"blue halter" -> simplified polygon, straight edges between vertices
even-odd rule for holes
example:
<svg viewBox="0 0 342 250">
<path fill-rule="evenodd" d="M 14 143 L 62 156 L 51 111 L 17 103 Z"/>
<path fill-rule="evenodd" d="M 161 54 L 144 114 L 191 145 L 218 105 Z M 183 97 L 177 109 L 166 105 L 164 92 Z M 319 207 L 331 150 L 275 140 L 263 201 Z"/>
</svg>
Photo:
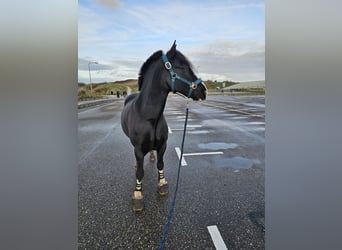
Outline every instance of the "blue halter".
<svg viewBox="0 0 342 250">
<path fill-rule="evenodd" d="M 169 71 L 171 78 L 171 84 L 172 92 L 175 93 L 176 93 L 175 88 L 175 81 L 176 79 L 181 81 L 189 86 L 188 98 L 190 98 L 192 91 L 196 89 L 198 86 L 198 85 L 202 83 L 202 79 L 198 79 L 193 82 L 191 82 L 182 77 L 175 73 L 173 69 L 172 70 L 172 65 L 165 54 L 163 54 L 162 57 L 162 59 L 164 63 L 165 68 Z"/>
</svg>

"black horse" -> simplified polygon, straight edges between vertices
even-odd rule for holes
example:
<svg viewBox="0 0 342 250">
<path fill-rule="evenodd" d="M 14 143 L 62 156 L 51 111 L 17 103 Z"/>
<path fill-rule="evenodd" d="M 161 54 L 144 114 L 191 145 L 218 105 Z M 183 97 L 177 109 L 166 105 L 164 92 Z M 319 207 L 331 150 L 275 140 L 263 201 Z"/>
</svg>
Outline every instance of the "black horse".
<svg viewBox="0 0 342 250">
<path fill-rule="evenodd" d="M 121 116 L 121 123 L 124 133 L 129 137 L 134 149 L 136 161 L 136 185 L 133 197 L 133 211 L 141 211 L 144 207 L 142 191 L 142 181 L 144 174 L 143 164 L 145 155 L 150 151 L 150 160 L 154 160 L 153 150 L 157 150 L 157 166 L 159 175 L 158 191 L 160 195 L 166 195 L 168 192 L 168 187 L 163 170 L 164 166 L 163 157 L 166 149 L 168 136 L 168 127 L 165 119 L 163 113 L 168 95 L 170 91 L 183 95 L 194 100 L 204 100 L 206 97 L 206 87 L 202 80 L 198 79 L 193 72 L 191 63 L 186 58 L 183 54 L 176 50 L 176 44 L 175 41 L 173 45 L 166 55 L 161 51 L 155 52 L 143 65 L 140 70 L 138 82 L 140 92 L 127 96 Z"/>
</svg>

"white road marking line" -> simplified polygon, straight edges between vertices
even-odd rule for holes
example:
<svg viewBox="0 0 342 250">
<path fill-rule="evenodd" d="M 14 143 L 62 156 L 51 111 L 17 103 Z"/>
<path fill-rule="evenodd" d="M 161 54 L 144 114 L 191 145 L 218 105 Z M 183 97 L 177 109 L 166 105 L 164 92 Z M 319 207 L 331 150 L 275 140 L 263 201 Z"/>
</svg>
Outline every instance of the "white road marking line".
<svg viewBox="0 0 342 250">
<path fill-rule="evenodd" d="M 175 149 L 179 159 L 180 159 L 181 155 L 181 151 L 179 147 L 175 147 Z M 187 166 L 187 164 L 184 158 L 184 153 L 181 161 L 181 166 Z"/>
<path fill-rule="evenodd" d="M 201 125 L 187 125 L 187 130 L 195 130 L 193 129 L 204 127 Z M 172 134 L 172 131 L 182 131 L 185 129 L 183 128 L 175 128 L 171 129 L 168 125 L 169 130 L 169 134 Z"/>
<path fill-rule="evenodd" d="M 207 152 L 191 153 L 183 153 L 183 156 L 191 156 L 206 155 L 212 155 L 223 154 L 223 153 L 222 151 L 218 151 L 216 152 Z"/>
<path fill-rule="evenodd" d="M 214 226 L 208 226 L 207 228 L 212 239 L 216 249 L 219 250 L 228 250 L 228 249 L 225 244 L 219 231 L 216 225 L 212 225 Z"/>
<path fill-rule="evenodd" d="M 203 126 L 201 125 L 187 125 L 187 130 L 190 129 L 200 128 Z M 177 128 L 177 130 L 184 130 L 184 127 L 180 128 Z"/>
<path fill-rule="evenodd" d="M 194 129 L 202 127 L 202 125 L 187 125 L 187 130 L 194 130 Z M 170 135 L 172 132 L 173 131 L 182 131 L 185 129 L 183 128 L 176 128 L 170 129 L 172 128 L 168 127 Z"/>
<path fill-rule="evenodd" d="M 221 151 L 218 151 L 214 152 L 207 152 L 191 153 L 183 153 L 183 156 L 181 162 L 181 166 L 187 166 L 187 162 L 186 162 L 184 157 L 187 156 L 193 156 L 210 155 L 214 155 L 223 154 L 223 152 Z M 175 150 L 179 159 L 180 159 L 181 153 L 181 151 L 179 147 L 175 147 Z"/>
</svg>

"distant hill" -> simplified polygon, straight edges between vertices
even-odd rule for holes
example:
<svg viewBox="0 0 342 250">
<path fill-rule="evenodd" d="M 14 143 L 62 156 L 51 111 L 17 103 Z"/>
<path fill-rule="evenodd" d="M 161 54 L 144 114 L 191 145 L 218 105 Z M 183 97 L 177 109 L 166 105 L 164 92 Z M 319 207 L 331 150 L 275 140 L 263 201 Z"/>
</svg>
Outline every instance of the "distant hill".
<svg viewBox="0 0 342 250">
<path fill-rule="evenodd" d="M 126 79 L 128 80 L 123 80 L 114 82 L 110 82 L 94 83 L 92 85 L 88 84 L 79 83 L 78 86 L 78 100 L 82 100 L 99 98 L 110 95 L 115 95 L 118 91 L 122 94 L 125 90 L 127 93 L 129 89 L 132 93 L 137 92 L 138 92 L 138 80 L 134 79 Z"/>
<path fill-rule="evenodd" d="M 137 83 L 138 80 L 136 79 L 127 79 L 125 80 L 120 80 L 115 82 L 115 83 L 120 84 L 130 84 L 134 82 L 135 83 Z"/>
<path fill-rule="evenodd" d="M 239 89 L 265 89 L 265 80 L 262 80 L 258 81 L 252 81 L 242 82 L 232 85 L 228 87 L 224 88 L 224 90 Z"/>
<path fill-rule="evenodd" d="M 92 85 L 83 83 L 78 83 L 78 99 L 83 100 L 91 98 L 100 98 L 104 96 L 111 95 L 115 95 L 119 91 L 120 93 L 127 92 L 134 93 L 138 92 L 138 79 L 127 79 L 114 82 L 110 82 L 94 83 Z M 225 81 L 221 82 L 208 80 L 204 81 L 209 91 L 213 91 L 214 92 L 220 90 L 226 90 L 230 92 L 241 92 L 260 93 L 264 93 L 265 87 L 265 80 L 260 81 L 240 82 L 240 83 L 229 81 Z M 222 89 L 222 86 L 228 86 L 226 87 Z"/>
</svg>

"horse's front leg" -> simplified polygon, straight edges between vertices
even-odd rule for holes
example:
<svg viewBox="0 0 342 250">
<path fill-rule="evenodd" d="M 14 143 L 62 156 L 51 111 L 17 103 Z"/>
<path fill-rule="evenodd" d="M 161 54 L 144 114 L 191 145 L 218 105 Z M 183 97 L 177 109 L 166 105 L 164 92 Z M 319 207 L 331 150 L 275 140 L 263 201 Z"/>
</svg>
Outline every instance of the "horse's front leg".
<svg viewBox="0 0 342 250">
<path fill-rule="evenodd" d="M 143 210 L 144 206 L 142 191 L 142 181 L 144 174 L 143 164 L 144 160 L 144 155 L 142 151 L 137 147 L 135 147 L 136 167 L 136 185 L 133 197 L 132 198 L 132 205 L 133 211 L 138 212 Z"/>
<path fill-rule="evenodd" d="M 168 186 L 167 182 L 165 178 L 164 171 L 164 163 L 163 158 L 166 148 L 166 141 L 161 148 L 157 150 L 157 159 L 158 177 L 158 190 L 159 194 L 163 196 L 168 194 Z"/>
</svg>

